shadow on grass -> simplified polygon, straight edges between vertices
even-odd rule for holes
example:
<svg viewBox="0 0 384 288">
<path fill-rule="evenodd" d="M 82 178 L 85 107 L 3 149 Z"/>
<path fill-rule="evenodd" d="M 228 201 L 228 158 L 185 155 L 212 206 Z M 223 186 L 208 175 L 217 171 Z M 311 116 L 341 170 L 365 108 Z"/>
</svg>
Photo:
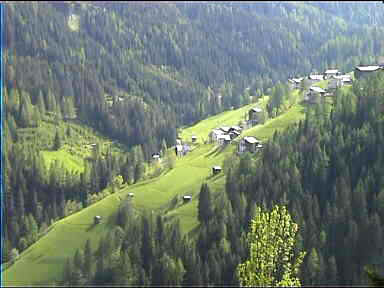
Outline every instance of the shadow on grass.
<svg viewBox="0 0 384 288">
<path fill-rule="evenodd" d="M 221 148 L 219 145 L 218 147 L 215 148 L 217 149 L 215 149 L 208 154 L 204 156 L 206 157 L 204 158 L 207 158 L 215 154 L 215 156 L 218 152 L 219 150 L 220 152 Z"/>
<path fill-rule="evenodd" d="M 94 229 L 95 226 L 99 224 L 92 223 L 90 226 L 89 224 L 89 226 L 86 230 L 86 232 L 88 232 Z"/>
</svg>

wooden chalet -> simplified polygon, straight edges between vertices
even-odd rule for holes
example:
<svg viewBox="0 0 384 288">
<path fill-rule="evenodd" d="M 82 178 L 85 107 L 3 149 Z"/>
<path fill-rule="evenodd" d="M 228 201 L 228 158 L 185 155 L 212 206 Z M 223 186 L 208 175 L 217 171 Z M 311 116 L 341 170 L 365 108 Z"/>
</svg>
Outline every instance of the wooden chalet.
<svg viewBox="0 0 384 288">
<path fill-rule="evenodd" d="M 252 107 L 248 112 L 248 116 L 249 122 L 251 125 L 255 125 L 259 123 L 260 122 L 263 110 L 262 109 L 257 107 Z"/>
<path fill-rule="evenodd" d="M 238 153 L 249 152 L 253 153 L 257 151 L 260 148 L 262 148 L 262 146 L 261 142 L 254 137 L 250 136 L 249 136 L 242 138 L 238 145 Z"/>
</svg>

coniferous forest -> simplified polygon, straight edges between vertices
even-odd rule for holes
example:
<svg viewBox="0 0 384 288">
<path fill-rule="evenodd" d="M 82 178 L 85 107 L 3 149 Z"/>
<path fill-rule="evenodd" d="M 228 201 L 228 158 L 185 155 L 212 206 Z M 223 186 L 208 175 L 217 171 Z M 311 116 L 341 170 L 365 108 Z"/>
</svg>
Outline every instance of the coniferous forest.
<svg viewBox="0 0 384 288">
<path fill-rule="evenodd" d="M 146 165 L 154 153 L 164 152 L 175 144 L 179 129 L 227 110 L 249 104 L 251 95 L 256 98 L 276 92 L 287 93 L 283 84 L 290 78 L 334 67 L 346 72 L 352 71 L 355 65 L 376 63 L 379 56 L 384 55 L 384 6 L 381 2 L 361 3 L 219 3 L 102 3 L 62 2 L 40 3 L 6 3 L 4 57 L 5 68 L 3 133 L 5 145 L 2 150 L 5 220 L 1 237 L 4 244 L 2 263 L 10 262 L 40 238 L 54 222 L 84 208 L 105 196 L 103 191 L 108 187 L 137 183 L 146 177 Z M 213 197 L 210 186 L 201 182 L 198 209 L 199 230 L 192 236 L 182 236 L 179 223 L 167 224 L 161 215 L 144 214 L 137 216 L 129 200 L 125 200 L 117 213 L 113 230 L 91 248 L 92 238 L 73 255 L 69 255 L 59 285 L 158 285 L 179 286 L 202 285 L 240 285 L 235 269 L 250 256 L 246 236 L 258 206 L 271 210 L 276 204 L 285 205 L 299 229 L 295 251 L 306 251 L 299 277 L 303 285 L 356 285 L 369 283 L 363 267 L 384 262 L 384 165 L 383 146 L 384 78 L 382 74 L 354 82 L 350 90 L 336 93 L 331 110 L 320 104 L 306 108 L 305 118 L 285 131 L 278 132 L 264 146 L 262 153 L 228 157 L 225 172 L 225 188 L 219 197 Z M 48 168 L 42 156 L 41 150 L 57 151 L 77 137 L 86 137 L 89 129 L 120 144 L 125 149 L 102 151 L 98 143 L 83 172 L 70 172 L 55 161 Z M 23 133 L 39 127 L 43 121 L 56 127 L 48 137 L 24 137 Z"/>
</svg>

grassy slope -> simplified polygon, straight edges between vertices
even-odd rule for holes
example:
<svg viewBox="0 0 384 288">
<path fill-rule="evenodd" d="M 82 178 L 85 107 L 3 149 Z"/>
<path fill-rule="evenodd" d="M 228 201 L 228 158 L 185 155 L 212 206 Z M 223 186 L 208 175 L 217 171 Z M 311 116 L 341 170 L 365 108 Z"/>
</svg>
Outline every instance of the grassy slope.
<svg viewBox="0 0 384 288">
<path fill-rule="evenodd" d="M 179 206 L 175 209 L 170 211 L 167 216 L 179 216 L 184 234 L 198 226 L 197 215 L 197 196 L 202 182 L 207 181 L 214 192 L 222 190 L 225 180 L 224 175 L 211 177 L 211 169 L 213 165 L 221 164 L 225 156 L 236 149 L 236 144 L 231 144 L 222 151 L 218 151 L 213 144 L 203 145 L 197 143 L 194 150 L 184 157 L 177 160 L 173 170 L 157 178 L 127 187 L 115 194 L 109 196 L 101 201 L 55 223 L 51 231 L 23 253 L 18 261 L 3 273 L 3 280 L 5 285 L 29 285 L 48 284 L 61 277 L 66 257 L 74 255 L 76 249 L 85 245 L 85 241 L 90 238 L 94 248 L 100 239 L 111 227 L 120 201 L 131 192 L 135 193 L 134 206 L 138 209 L 160 210 L 167 207 L 171 199 L 177 195 L 191 194 L 194 198 L 190 203 Z M 211 129 L 219 125 L 228 125 L 237 124 L 244 114 L 254 104 L 232 111 L 225 112 L 200 122 L 196 125 L 183 131 L 182 137 L 189 140 L 192 133 L 202 138 L 206 137 Z M 282 129 L 302 116 L 303 108 L 299 105 L 295 105 L 286 113 L 275 119 L 269 121 L 264 125 L 257 126 L 249 130 L 244 134 L 253 135 L 262 139 L 270 137 L 276 129 Z M 94 215 L 101 215 L 105 220 L 94 228 L 92 224 Z"/>
<path fill-rule="evenodd" d="M 54 160 L 58 160 L 62 164 L 65 169 L 75 172 L 84 172 L 84 160 L 92 155 L 92 147 L 88 144 L 95 143 L 102 143 L 103 145 L 101 151 L 105 152 L 107 148 L 111 143 L 109 139 L 101 135 L 94 130 L 90 128 L 72 121 L 68 122 L 60 121 L 58 125 L 53 122 L 53 118 L 46 114 L 44 119 L 41 123 L 40 127 L 36 128 L 21 128 L 17 130 L 21 141 L 25 143 L 37 143 L 38 147 L 40 147 L 45 166 L 49 168 L 51 164 Z M 54 140 L 56 129 L 59 131 L 62 141 L 62 147 L 57 151 L 52 150 L 52 144 Z M 111 147 L 113 152 L 121 152 L 125 150 L 125 148 L 113 143 Z M 68 127 L 71 127 L 71 136 L 65 136 Z"/>
<path fill-rule="evenodd" d="M 181 134 L 181 138 L 185 140 L 190 140 L 192 135 L 196 135 L 198 137 L 197 142 L 202 143 L 208 139 L 208 135 L 212 129 L 222 126 L 227 126 L 238 125 L 240 121 L 244 121 L 244 115 L 246 115 L 251 107 L 257 106 L 260 107 L 264 107 L 268 99 L 268 96 L 264 96 L 263 98 L 259 99 L 259 102 L 250 104 L 236 110 L 228 111 L 219 114 L 206 119 L 199 122 L 195 125 L 191 127 L 184 129 Z"/>
</svg>

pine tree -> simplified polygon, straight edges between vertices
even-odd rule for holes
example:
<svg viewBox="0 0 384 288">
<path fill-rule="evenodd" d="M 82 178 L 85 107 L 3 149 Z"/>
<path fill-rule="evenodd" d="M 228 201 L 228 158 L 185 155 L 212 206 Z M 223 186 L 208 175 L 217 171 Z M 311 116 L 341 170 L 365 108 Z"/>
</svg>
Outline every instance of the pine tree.
<svg viewBox="0 0 384 288">
<path fill-rule="evenodd" d="M 203 183 L 200 190 L 198 208 L 198 218 L 200 222 L 205 224 L 209 222 L 209 221 L 213 215 L 213 209 L 211 197 L 211 193 L 209 187 L 206 183 Z"/>
<path fill-rule="evenodd" d="M 84 262 L 83 260 L 84 266 L 84 274 L 88 279 L 91 277 L 92 273 L 92 267 L 93 261 L 92 252 L 91 248 L 90 239 L 87 239 L 84 250 Z"/>
<path fill-rule="evenodd" d="M 44 97 L 41 90 L 40 90 L 38 95 L 37 102 L 37 106 L 41 115 L 43 116 L 44 115 L 46 111 L 46 107 Z"/>
<path fill-rule="evenodd" d="M 57 151 L 61 148 L 62 144 L 61 137 L 58 130 L 56 130 L 54 141 L 53 150 Z"/>
</svg>

